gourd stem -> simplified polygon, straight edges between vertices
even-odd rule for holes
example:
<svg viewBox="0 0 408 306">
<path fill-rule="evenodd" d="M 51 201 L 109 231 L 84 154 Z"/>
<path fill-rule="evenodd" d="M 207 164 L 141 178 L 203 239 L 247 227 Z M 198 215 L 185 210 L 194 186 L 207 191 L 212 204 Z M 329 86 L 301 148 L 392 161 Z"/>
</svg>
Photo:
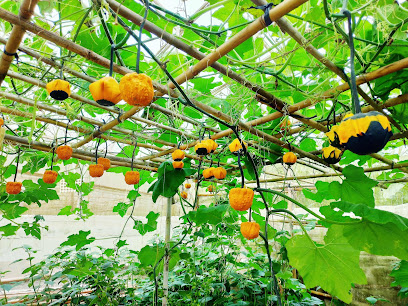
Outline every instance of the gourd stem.
<svg viewBox="0 0 408 306">
<path fill-rule="evenodd" d="M 52 154 L 51 165 L 51 172 L 53 169 L 53 164 L 55 153 L 55 146 L 53 146 Z"/>
<path fill-rule="evenodd" d="M 95 157 L 95 162 L 97 165 L 98 159 L 98 150 L 101 139 L 102 138 L 98 138 L 98 141 L 96 146 Z"/>
<path fill-rule="evenodd" d="M 136 149 L 137 147 L 137 141 L 136 141 L 133 151 L 132 155 L 131 166 L 131 171 L 133 171 L 134 158 Z"/>
<path fill-rule="evenodd" d="M 245 180 L 243 171 L 240 158 L 241 154 L 239 149 L 238 154 L 238 165 L 241 175 L 241 188 L 244 188 Z"/>
<path fill-rule="evenodd" d="M 65 135 L 65 139 L 64 144 L 65 146 L 67 142 L 67 138 L 68 128 L 71 120 L 69 118 L 67 125 L 66 124 Z"/>
<path fill-rule="evenodd" d="M 111 46 L 110 61 L 109 76 L 112 77 L 113 73 L 113 69 L 114 57 L 114 53 L 116 46 L 117 45 L 113 44 Z"/>
<path fill-rule="evenodd" d="M 349 38 L 350 56 L 350 88 L 352 96 L 352 100 L 355 114 L 360 113 L 361 113 L 361 108 L 358 97 L 356 81 L 355 66 L 354 62 L 355 54 L 353 35 L 352 24 L 351 15 L 350 11 L 349 11 L 343 7 L 343 9 L 342 13 L 347 17 L 348 31 Z"/>
<path fill-rule="evenodd" d="M 136 72 L 139 73 L 140 56 L 141 52 L 141 51 L 142 31 L 146 21 L 149 9 L 149 0 L 143 0 L 145 4 L 146 7 L 144 15 L 143 20 L 141 23 L 139 31 L 138 47 L 136 65 Z"/>
<path fill-rule="evenodd" d="M 18 171 L 19 162 L 21 150 L 19 147 L 17 155 L 16 169 L 14 177 L 14 182 L 16 182 L 17 175 Z"/>
</svg>

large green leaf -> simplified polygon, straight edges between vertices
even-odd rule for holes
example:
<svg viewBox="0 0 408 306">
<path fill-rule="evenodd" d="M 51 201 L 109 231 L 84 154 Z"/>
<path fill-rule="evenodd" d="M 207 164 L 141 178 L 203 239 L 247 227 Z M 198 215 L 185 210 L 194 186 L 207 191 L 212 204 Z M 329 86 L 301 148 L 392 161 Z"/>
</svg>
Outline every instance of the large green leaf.
<svg viewBox="0 0 408 306">
<path fill-rule="evenodd" d="M 188 213 L 185 217 L 187 220 L 187 218 L 198 225 L 207 224 L 211 224 L 215 225 L 219 223 L 223 220 L 225 214 L 229 206 L 230 205 L 221 205 L 209 207 L 203 205 L 199 207 L 197 211 L 192 211 Z"/>
<path fill-rule="evenodd" d="M 74 234 L 70 235 L 66 241 L 61 244 L 61 246 L 75 246 L 77 251 L 82 248 L 82 247 L 91 243 L 96 239 L 93 237 L 86 237 L 92 232 L 90 231 L 84 231 L 80 230 L 78 234 Z"/>
<path fill-rule="evenodd" d="M 288 241 L 286 245 L 290 264 L 297 269 L 302 277 L 307 288 L 310 288 L 318 286 L 347 303 L 351 302 L 352 296 L 349 292 L 353 283 L 362 284 L 366 284 L 366 278 L 363 272 L 359 266 L 359 251 L 355 250 L 337 231 L 330 228 L 324 239 L 326 245 L 319 245 L 315 243 L 308 237 L 304 235 L 295 236 Z"/>
<path fill-rule="evenodd" d="M 320 202 L 331 199 L 347 201 L 351 203 L 364 204 L 371 207 L 375 206 L 374 196 L 372 188 L 378 184 L 377 182 L 367 177 L 364 173 L 364 169 L 353 165 L 349 165 L 343 169 L 343 174 L 346 178 L 342 182 L 334 181 L 329 183 L 318 181 L 315 185 L 317 189 L 317 193 L 313 193 L 309 190 L 304 190 L 303 193 L 308 198 Z"/>
</svg>

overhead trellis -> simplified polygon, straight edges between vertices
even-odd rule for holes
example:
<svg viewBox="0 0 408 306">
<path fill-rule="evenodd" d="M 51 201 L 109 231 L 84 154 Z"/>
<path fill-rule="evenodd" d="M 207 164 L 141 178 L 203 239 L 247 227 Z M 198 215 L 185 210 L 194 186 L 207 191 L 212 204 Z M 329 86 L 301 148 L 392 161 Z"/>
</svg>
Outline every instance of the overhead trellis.
<svg viewBox="0 0 408 306">
<path fill-rule="evenodd" d="M 177 148 L 187 150 L 186 157 L 206 164 L 219 163 L 231 171 L 238 171 L 238 167 L 229 161 L 226 146 L 238 135 L 249 144 L 249 150 L 260 165 L 275 164 L 287 149 L 296 153 L 304 165 L 325 172 L 329 165 L 321 157 L 321 147 L 328 143 L 325 133 L 353 109 L 350 91 L 350 44 L 354 39 L 356 81 L 356 91 L 363 101 L 362 112 L 377 111 L 386 116 L 391 123 L 394 134 L 384 150 L 370 155 L 387 166 L 366 168 L 367 172 L 398 168 L 402 173 L 408 170 L 397 164 L 394 154 L 395 148 L 402 145 L 407 134 L 405 125 L 407 94 L 407 8 L 390 0 L 350 2 L 347 8 L 352 14 L 354 38 L 350 41 L 341 2 L 335 1 L 286 0 L 275 6 L 260 0 L 190 2 L 198 7 L 196 12 L 174 12 L 155 1 L 72 1 L 36 1 L 6 2 L 1 4 L 0 16 L 4 21 L 2 43 L 5 49 L 0 63 L 1 101 L 0 110 L 8 129 L 4 140 L 26 148 L 49 152 L 67 136 L 75 158 L 94 161 L 95 141 L 106 141 L 106 152 L 113 164 L 155 171 Z M 89 91 L 89 85 L 109 74 L 119 81 L 121 76 L 139 70 L 152 78 L 155 91 L 152 103 L 147 108 L 125 105 L 107 106 L 96 104 Z M 47 83 L 62 76 L 70 83 L 72 93 L 66 101 L 58 102 L 48 97 L 45 88 Z M 203 139 L 210 137 L 221 145 L 213 159 L 201 159 L 192 148 Z M 140 148 L 134 160 L 126 146 Z M 294 123 L 284 129 L 279 124 L 288 118 Z M 341 172 L 342 166 L 330 165 Z"/>
</svg>

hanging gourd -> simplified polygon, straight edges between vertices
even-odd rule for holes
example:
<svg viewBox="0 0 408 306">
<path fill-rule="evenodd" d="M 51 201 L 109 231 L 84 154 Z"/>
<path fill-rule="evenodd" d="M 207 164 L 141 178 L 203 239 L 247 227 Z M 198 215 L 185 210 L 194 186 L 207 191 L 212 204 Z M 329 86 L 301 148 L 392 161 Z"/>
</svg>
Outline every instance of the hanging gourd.
<svg viewBox="0 0 408 306">
<path fill-rule="evenodd" d="M 111 76 L 108 76 L 90 84 L 89 89 L 91 93 L 93 98 L 99 105 L 108 106 L 112 106 L 116 104 L 121 101 L 121 94 L 118 82 Z"/>
<path fill-rule="evenodd" d="M 187 183 L 186 182 L 185 187 L 186 189 L 190 189 L 191 188 L 191 184 Z"/>
<path fill-rule="evenodd" d="M 361 113 L 361 107 L 358 97 L 354 63 L 354 41 L 351 22 L 352 18 L 351 11 L 343 10 L 343 14 L 347 17 L 350 52 L 350 71 L 351 69 L 350 86 L 352 99 L 352 103 L 354 108 L 354 116 L 348 115 L 343 119 L 338 128 L 338 134 L 340 145 L 344 145 L 345 148 L 356 154 L 363 155 L 375 153 L 384 148 L 389 139 L 392 135 L 391 128 L 388 118 L 379 112 L 373 111 L 366 113 Z"/>
<path fill-rule="evenodd" d="M 208 192 L 213 192 L 214 188 L 213 189 L 213 185 L 209 185 L 207 188 Z"/>
<path fill-rule="evenodd" d="M 330 164 L 334 164 L 338 163 L 341 159 L 342 154 L 343 152 L 339 149 L 332 146 L 330 146 L 322 149 L 322 158 L 326 163 Z"/>
<path fill-rule="evenodd" d="M 209 167 L 211 168 L 204 169 L 202 174 L 205 179 L 210 179 L 214 177 L 214 176 L 213 172 L 215 168 L 213 167 Z"/>
<path fill-rule="evenodd" d="M 127 171 L 125 174 L 125 182 L 129 185 L 135 185 L 139 183 L 140 179 L 140 173 L 137 171 Z"/>
<path fill-rule="evenodd" d="M 14 178 L 13 182 L 7 182 L 6 185 L 6 193 L 11 194 L 13 195 L 18 194 L 21 192 L 22 184 L 22 182 L 16 182 L 18 172 L 19 162 L 21 150 L 19 147 L 18 151 L 15 174 L 14 173 Z"/>
<path fill-rule="evenodd" d="M 286 165 L 291 165 L 295 164 L 297 160 L 297 156 L 292 152 L 288 152 L 284 154 L 282 160 L 283 158 L 283 163 L 288 164 Z"/>
<path fill-rule="evenodd" d="M 21 192 L 22 184 L 21 182 L 7 182 L 6 185 L 6 192 L 13 195 L 18 194 Z"/>
<path fill-rule="evenodd" d="M 339 126 L 340 136 L 340 144 L 345 146 L 346 149 L 358 155 L 364 155 L 376 153 L 385 147 L 392 134 L 390 123 L 386 116 L 376 111 L 372 111 L 367 113 L 358 113 L 343 119 Z"/>
<path fill-rule="evenodd" d="M 201 156 L 202 156 L 206 155 L 210 153 L 212 149 L 212 146 L 207 142 L 202 141 L 197 144 L 196 144 L 194 149 L 196 153 L 197 154 Z"/>
<path fill-rule="evenodd" d="M 184 167 L 184 163 L 181 161 L 173 161 L 173 168 L 176 169 L 182 169 Z"/>
<path fill-rule="evenodd" d="M 104 171 L 104 166 L 100 164 L 92 164 L 90 165 L 89 166 L 89 173 L 91 177 L 101 177 L 103 175 Z"/>
<path fill-rule="evenodd" d="M 236 210 L 241 211 L 245 211 L 249 209 L 252 205 L 254 196 L 254 192 L 252 189 L 246 188 L 232 188 L 229 193 L 229 202 L 231 207 Z"/>
<path fill-rule="evenodd" d="M 43 175 L 43 179 L 44 183 L 49 184 L 54 184 L 58 176 L 58 173 L 56 171 L 52 170 L 46 170 Z"/>
<path fill-rule="evenodd" d="M 46 89 L 51 97 L 56 100 L 57 100 L 61 101 L 67 99 L 70 95 L 71 93 L 70 86 L 69 82 L 66 81 L 61 79 L 56 79 L 46 84 Z"/>
<path fill-rule="evenodd" d="M 221 167 L 216 167 L 218 168 L 214 168 L 213 173 L 214 177 L 219 180 L 221 180 L 225 178 L 227 174 L 227 173 L 226 169 L 225 169 Z"/>
<path fill-rule="evenodd" d="M 259 235 L 260 229 L 260 225 L 256 222 L 242 222 L 240 228 L 240 230 L 242 234 L 246 239 L 251 240 L 257 238 Z"/>
<path fill-rule="evenodd" d="M 125 101 L 129 104 L 135 106 L 146 106 L 150 104 L 154 96 L 154 91 L 152 81 L 150 77 L 144 74 L 132 73 L 127 73 L 120 81 L 119 86 L 122 98 Z"/>
<path fill-rule="evenodd" d="M 111 162 L 108 158 L 100 157 L 99 156 L 97 163 L 103 165 L 105 171 L 109 170 L 111 166 Z"/>
<path fill-rule="evenodd" d="M 71 157 L 73 153 L 73 148 L 67 145 L 64 145 L 62 146 L 57 147 L 56 153 L 57 153 L 59 159 L 64 160 L 69 160 Z"/>
<path fill-rule="evenodd" d="M 183 191 L 184 192 L 180 192 L 182 193 L 180 194 L 183 199 L 187 199 L 188 195 L 187 192 Z"/>
<path fill-rule="evenodd" d="M 210 150 L 209 154 L 210 153 L 214 153 L 218 146 L 218 145 L 214 140 L 210 139 L 205 139 L 207 140 L 203 140 L 202 142 L 207 143 Z"/>
<path fill-rule="evenodd" d="M 185 152 L 179 149 L 176 149 L 172 154 L 172 159 L 175 161 L 182 161 L 185 157 Z"/>
<path fill-rule="evenodd" d="M 4 124 L 4 119 L 2 118 L 0 118 L 0 126 L 1 128 Z"/>
<path fill-rule="evenodd" d="M 230 152 L 236 155 L 240 154 L 243 149 L 243 148 L 240 141 L 239 142 L 238 138 L 237 138 L 233 140 L 229 146 L 229 150 L 232 151 Z M 247 143 L 246 143 L 243 141 L 242 141 L 246 148 L 247 148 Z"/>
</svg>

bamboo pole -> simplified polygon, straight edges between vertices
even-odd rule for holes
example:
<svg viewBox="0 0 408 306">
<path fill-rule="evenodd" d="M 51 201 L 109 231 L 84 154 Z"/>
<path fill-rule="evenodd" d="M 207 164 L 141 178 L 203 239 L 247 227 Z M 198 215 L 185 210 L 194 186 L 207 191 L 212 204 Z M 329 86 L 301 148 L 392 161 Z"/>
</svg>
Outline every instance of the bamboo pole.
<svg viewBox="0 0 408 306">
<path fill-rule="evenodd" d="M 52 146 L 39 142 L 34 141 L 30 143 L 24 138 L 6 134 L 5 139 L 7 142 L 17 144 L 21 146 L 34 149 L 45 152 L 52 152 Z M 95 154 L 90 152 L 78 149 L 73 149 L 73 157 L 84 160 L 88 160 L 93 161 L 95 160 Z M 125 158 L 109 155 L 107 155 L 113 165 L 129 167 L 131 166 L 131 158 Z M 145 165 L 145 162 L 138 159 L 134 159 L 134 168 L 147 170 L 152 171 L 157 171 L 157 167 L 152 167 L 148 165 Z"/>
<path fill-rule="evenodd" d="M 22 40 L 25 33 L 25 29 L 19 25 L 14 25 L 8 41 L 5 47 L 5 51 L 9 54 L 2 52 L 2 56 L 0 62 L 0 86 L 5 78 L 8 70 L 14 58 L 14 55 L 8 55 L 16 52 Z M 27 21 L 30 19 L 39 0 L 23 0 L 20 7 L 19 12 L 18 18 L 22 20 Z"/>
</svg>

